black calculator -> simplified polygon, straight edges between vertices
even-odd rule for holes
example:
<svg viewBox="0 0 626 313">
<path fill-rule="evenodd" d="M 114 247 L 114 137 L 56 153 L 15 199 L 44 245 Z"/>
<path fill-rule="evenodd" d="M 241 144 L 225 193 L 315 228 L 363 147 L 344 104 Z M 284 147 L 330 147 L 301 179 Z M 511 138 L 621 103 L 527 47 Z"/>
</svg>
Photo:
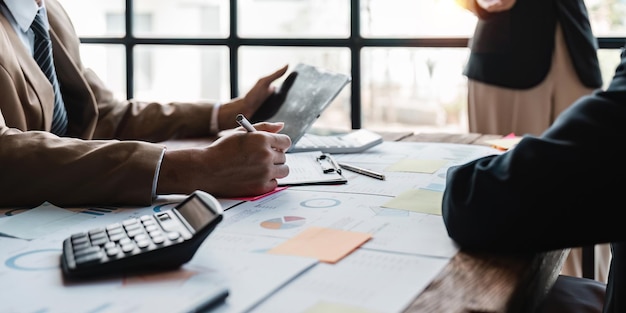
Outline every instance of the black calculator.
<svg viewBox="0 0 626 313">
<path fill-rule="evenodd" d="M 153 214 L 125 220 L 120 222 L 74 234 L 64 240 L 61 261 L 63 275 L 67 278 L 82 278 L 95 276 L 129 274 L 138 272 L 173 269 L 179 267 L 191 259 L 201 244 L 223 218 L 223 211 L 219 202 L 210 194 L 200 191 L 195 191 L 172 209 Z"/>
</svg>

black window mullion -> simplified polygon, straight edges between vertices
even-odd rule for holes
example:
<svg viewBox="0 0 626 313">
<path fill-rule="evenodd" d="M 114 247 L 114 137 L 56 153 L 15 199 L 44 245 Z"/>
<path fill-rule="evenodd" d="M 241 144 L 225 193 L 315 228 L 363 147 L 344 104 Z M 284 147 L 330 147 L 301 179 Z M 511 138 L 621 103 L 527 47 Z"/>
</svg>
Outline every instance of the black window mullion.
<svg viewBox="0 0 626 313">
<path fill-rule="evenodd" d="M 238 0 L 230 0 L 230 28 L 228 40 L 227 44 L 229 51 L 230 82 L 231 98 L 239 97 L 238 68 L 239 62 L 238 53 L 241 43 L 240 39 L 238 35 L 238 29 L 237 25 L 238 19 L 237 15 L 238 7 Z"/>
<path fill-rule="evenodd" d="M 135 42 L 134 44 L 133 21 L 133 0 L 126 0 L 125 17 L 126 30 L 123 42 L 125 48 L 126 58 L 126 89 L 127 99 L 131 99 L 134 98 L 134 53 L 133 53 Z"/>
<path fill-rule="evenodd" d="M 350 9 L 351 14 L 350 27 L 350 43 L 349 47 L 351 56 L 351 101 L 351 125 L 352 129 L 360 129 L 362 125 L 361 98 L 361 58 L 362 38 L 360 32 L 360 0 L 351 0 Z"/>
</svg>

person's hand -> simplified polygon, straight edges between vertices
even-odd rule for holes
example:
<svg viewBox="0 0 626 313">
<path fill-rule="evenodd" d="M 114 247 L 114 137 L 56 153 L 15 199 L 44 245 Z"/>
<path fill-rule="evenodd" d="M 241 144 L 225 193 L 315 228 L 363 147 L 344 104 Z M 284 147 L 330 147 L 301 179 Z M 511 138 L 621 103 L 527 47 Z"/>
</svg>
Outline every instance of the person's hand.
<svg viewBox="0 0 626 313">
<path fill-rule="evenodd" d="M 298 73 L 296 72 L 291 72 L 285 79 L 279 89 L 274 92 L 268 97 L 251 117 L 250 116 L 250 121 L 254 123 L 264 121 L 270 118 L 276 114 L 282 105 L 285 101 L 288 93 L 294 83 Z"/>
<path fill-rule="evenodd" d="M 220 107 L 218 121 L 221 130 L 226 129 L 234 128 L 238 125 L 235 120 L 236 115 L 240 113 L 247 117 L 253 116 L 254 114 L 270 96 L 274 94 L 276 87 L 272 85 L 273 82 L 285 74 L 288 68 L 288 65 L 285 66 L 270 74 L 259 79 L 255 85 L 248 91 L 244 97 L 237 98 L 226 104 Z"/>
<path fill-rule="evenodd" d="M 505 11 L 510 9 L 515 5 L 516 1 L 517 0 L 476 0 L 477 4 L 483 9 L 488 12 L 493 13 Z"/>
<path fill-rule="evenodd" d="M 190 193 L 197 189 L 205 191 L 217 197 L 231 197 L 259 195 L 270 191 L 277 187 L 277 179 L 288 176 L 289 168 L 285 163 L 286 159 L 285 153 L 291 145 L 291 141 L 287 135 L 277 134 L 283 127 L 284 123 L 256 123 L 255 128 L 259 131 L 253 132 L 238 131 L 220 138 L 206 148 L 187 149 L 167 151 L 163 159 L 157 185 L 157 194 Z"/>
</svg>

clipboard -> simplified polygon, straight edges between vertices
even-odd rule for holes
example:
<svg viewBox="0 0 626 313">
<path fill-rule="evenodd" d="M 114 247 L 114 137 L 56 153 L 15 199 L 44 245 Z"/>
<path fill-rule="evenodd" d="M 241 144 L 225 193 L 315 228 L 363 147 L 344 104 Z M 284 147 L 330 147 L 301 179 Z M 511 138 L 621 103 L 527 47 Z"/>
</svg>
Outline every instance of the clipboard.
<svg viewBox="0 0 626 313">
<path fill-rule="evenodd" d="M 278 186 L 291 186 L 314 185 L 326 185 L 343 184 L 347 183 L 347 179 L 342 174 L 340 168 L 330 154 L 324 153 L 320 151 L 310 151 L 308 152 L 298 152 L 286 154 L 286 164 L 289 166 L 290 172 L 288 176 L 284 178 L 278 179 Z"/>
</svg>

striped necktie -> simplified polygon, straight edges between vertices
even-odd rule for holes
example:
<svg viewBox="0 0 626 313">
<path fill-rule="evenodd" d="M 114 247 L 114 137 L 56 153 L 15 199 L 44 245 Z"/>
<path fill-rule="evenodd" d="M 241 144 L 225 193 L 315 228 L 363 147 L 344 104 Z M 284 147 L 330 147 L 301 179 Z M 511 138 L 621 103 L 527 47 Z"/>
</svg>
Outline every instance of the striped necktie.
<svg viewBox="0 0 626 313">
<path fill-rule="evenodd" d="M 60 136 L 63 136 L 66 132 L 68 120 L 67 119 L 67 113 L 60 90 L 53 61 L 51 40 L 42 16 L 45 12 L 40 9 L 37 14 L 31 26 L 35 36 L 34 48 L 34 52 L 33 56 L 42 71 L 47 77 L 51 83 L 54 91 L 55 98 L 55 102 L 51 132 Z"/>
</svg>

